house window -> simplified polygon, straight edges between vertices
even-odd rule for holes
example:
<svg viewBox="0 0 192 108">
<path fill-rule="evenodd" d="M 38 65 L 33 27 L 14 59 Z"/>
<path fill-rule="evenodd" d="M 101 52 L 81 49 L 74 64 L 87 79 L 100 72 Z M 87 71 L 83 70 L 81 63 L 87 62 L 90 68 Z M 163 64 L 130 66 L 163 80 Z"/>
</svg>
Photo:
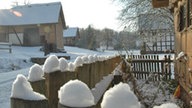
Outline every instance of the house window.
<svg viewBox="0 0 192 108">
<path fill-rule="evenodd" d="M 182 31 L 186 26 L 187 10 L 186 12 L 186 4 L 184 4 L 184 5 L 180 7 L 180 22 L 179 27 L 180 25 L 180 31 Z"/>
</svg>

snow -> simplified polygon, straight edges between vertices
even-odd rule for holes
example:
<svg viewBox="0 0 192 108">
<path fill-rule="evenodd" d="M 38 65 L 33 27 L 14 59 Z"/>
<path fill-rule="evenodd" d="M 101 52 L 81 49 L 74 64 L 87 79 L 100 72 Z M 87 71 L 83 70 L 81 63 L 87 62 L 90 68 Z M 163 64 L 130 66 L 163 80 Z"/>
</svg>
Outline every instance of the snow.
<svg viewBox="0 0 192 108">
<path fill-rule="evenodd" d="M 101 104 L 101 108 L 139 108 L 141 107 L 140 103 L 137 98 L 135 94 L 130 90 L 130 86 L 126 83 L 118 83 L 120 84 L 116 85 L 112 88 L 111 88 L 107 91 L 105 93 Z"/>
<path fill-rule="evenodd" d="M 107 76 L 103 77 L 103 78 L 100 82 L 96 84 L 94 88 L 91 90 L 93 95 L 95 98 L 95 103 L 97 103 L 100 99 L 105 91 L 107 90 L 108 86 L 111 82 L 113 80 L 113 76 L 114 75 L 110 74 Z"/>
<path fill-rule="evenodd" d="M 185 56 L 185 53 L 182 51 L 177 55 L 176 60 L 178 60 L 184 56 Z"/>
<path fill-rule="evenodd" d="M 10 99 L 12 86 L 13 82 L 18 74 L 21 74 L 27 77 L 29 73 L 30 67 L 34 65 L 30 60 L 31 57 L 45 57 L 44 52 L 40 51 L 41 46 L 33 47 L 28 47 L 14 46 L 13 44 L 12 49 L 12 53 L 7 52 L 9 51 L 4 50 L 0 50 L 0 100 L 0 105 L 4 107 L 5 108 L 10 108 Z M 69 62 L 73 63 L 78 56 L 82 56 L 81 57 L 85 63 L 86 59 L 88 59 L 88 55 L 94 55 L 96 54 L 99 61 L 101 61 L 105 60 L 105 56 L 112 55 L 117 55 L 119 51 L 107 51 L 101 52 L 84 49 L 76 47 L 71 47 L 65 46 L 64 49 L 68 52 L 66 53 L 52 53 L 46 56 L 47 57 L 54 54 L 54 55 L 61 56 L 70 56 L 71 59 L 66 61 L 69 63 Z M 145 81 L 142 80 L 138 80 L 139 87 L 144 93 L 145 96 L 148 95 L 151 97 L 151 95 L 155 93 L 158 94 L 158 99 L 155 100 L 154 105 L 159 105 L 166 102 L 172 102 L 178 104 L 176 105 L 180 105 L 178 101 L 172 100 L 171 95 L 172 97 L 172 93 L 168 93 L 166 89 L 165 90 L 165 95 L 156 92 L 158 84 L 155 84 L 152 82 L 148 84 L 144 84 Z M 101 93 L 100 88 L 110 80 L 110 77 L 106 77 L 100 82 L 103 84 L 98 84 L 96 85 L 94 91 L 92 88 L 92 92 L 94 96 Z M 131 51 L 131 54 L 139 54 L 139 51 Z M 159 53 L 160 59 L 164 57 L 164 55 L 160 54 Z M 165 88 L 169 88 L 166 84 Z M 127 53 L 123 52 L 121 53 L 125 54 Z M 84 60 L 83 58 L 87 58 Z M 14 69 L 11 68 L 14 67 Z M 95 97 L 98 98 L 100 97 Z"/>
<path fill-rule="evenodd" d="M 181 108 L 176 105 L 177 104 L 171 103 L 166 103 L 164 104 L 163 104 L 159 106 L 155 106 L 152 108 Z"/>
<path fill-rule="evenodd" d="M 94 103 L 94 98 L 90 90 L 86 84 L 81 81 L 77 80 L 70 80 L 70 81 L 63 85 L 58 92 L 59 102 L 60 104 L 71 107 L 87 107 L 92 106 L 96 103 Z"/>
<path fill-rule="evenodd" d="M 85 55 L 81 57 L 83 61 L 83 63 L 89 63 L 89 60 L 87 55 Z"/>
<path fill-rule="evenodd" d="M 54 3 L 36 4 L 25 5 L 23 6 L 19 6 L 9 9 L 5 9 L 1 10 L 0 17 L 0 25 L 24 25 L 29 24 L 27 25 L 34 24 L 42 24 L 53 23 L 57 23 L 58 21 L 59 16 L 61 8 L 61 4 L 60 2 L 56 2 Z"/>
<path fill-rule="evenodd" d="M 82 66 L 83 65 L 83 61 L 81 57 L 79 55 L 74 62 L 75 67 Z"/>
<path fill-rule="evenodd" d="M 63 31 L 63 37 L 74 37 L 78 36 L 78 27 L 69 27 L 71 28 L 67 28 L 67 29 Z"/>
<path fill-rule="evenodd" d="M 75 67 L 76 68 L 73 62 L 69 62 L 68 65 L 68 71 L 75 71 Z"/>
<path fill-rule="evenodd" d="M 68 68 L 68 63 L 66 59 L 64 58 L 60 58 L 59 61 L 59 67 L 61 71 L 62 72 L 66 71 Z"/>
<path fill-rule="evenodd" d="M 30 58 L 35 57 L 39 58 L 43 57 L 44 59 L 44 52 L 40 51 L 41 46 L 32 47 L 16 46 L 13 45 L 12 48 L 12 53 L 7 52 L 9 51 L 4 50 L 0 50 L 0 92 L 0 105 L 3 106 L 5 107 L 3 108 L 10 108 L 10 98 L 12 86 L 13 81 L 15 80 L 17 75 L 20 74 L 25 75 L 26 77 L 28 76 L 30 67 L 35 63 L 30 62 Z M 117 53 L 118 52 L 113 51 L 109 51 L 101 52 L 84 49 L 76 47 L 72 47 L 66 46 L 63 48 L 68 52 L 66 53 L 52 53 L 46 56 L 47 57 L 54 54 L 54 55 L 61 56 L 70 56 L 70 60 L 68 60 L 68 62 L 72 62 L 79 56 L 85 56 L 92 55 L 96 54 L 100 56 L 111 55 L 113 55 Z"/>
<path fill-rule="evenodd" d="M 45 73 L 49 73 L 54 72 L 59 70 L 59 61 L 57 56 L 55 55 L 50 55 L 45 61 L 44 65 L 43 66 L 43 70 Z"/>
<path fill-rule="evenodd" d="M 95 60 L 93 56 L 94 55 L 89 55 L 88 58 L 89 59 L 89 63 L 91 63 L 95 62 Z"/>
<path fill-rule="evenodd" d="M 19 74 L 13 83 L 12 88 L 11 97 L 13 98 L 17 98 L 27 100 L 42 100 L 46 99 L 45 96 L 33 91 L 33 90 L 30 84 L 27 80 L 25 76 L 21 74 Z"/>
<path fill-rule="evenodd" d="M 44 77 L 44 73 L 40 65 L 38 64 L 34 64 L 30 69 L 29 71 L 28 80 L 32 82 L 37 81 L 44 79 L 43 75 Z"/>
</svg>

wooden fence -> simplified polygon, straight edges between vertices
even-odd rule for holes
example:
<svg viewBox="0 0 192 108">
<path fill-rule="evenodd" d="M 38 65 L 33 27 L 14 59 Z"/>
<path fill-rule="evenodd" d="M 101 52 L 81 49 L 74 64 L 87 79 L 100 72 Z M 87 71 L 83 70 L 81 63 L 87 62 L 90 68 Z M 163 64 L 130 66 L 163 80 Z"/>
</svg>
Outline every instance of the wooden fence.
<svg viewBox="0 0 192 108">
<path fill-rule="evenodd" d="M 102 61 L 98 61 L 91 63 L 81 65 L 83 66 L 76 67 L 75 71 L 64 71 L 66 72 L 57 71 L 49 73 L 45 73 L 44 77 L 46 78 L 40 81 L 30 82 L 34 91 L 45 95 L 47 99 L 42 101 L 43 103 L 39 102 L 40 101 L 23 100 L 19 99 L 11 98 L 11 108 L 36 108 L 34 107 L 42 108 L 58 108 L 58 105 L 59 100 L 58 95 L 58 91 L 62 85 L 63 86 L 66 83 L 71 80 L 77 79 L 84 82 L 90 89 L 93 89 L 96 85 L 98 83 L 103 80 L 103 77 L 112 74 L 113 71 L 121 61 L 122 60 L 120 56 L 119 56 L 106 60 Z M 94 103 L 97 104 L 93 107 L 96 108 L 100 108 L 100 104 L 102 97 L 103 96 L 99 96 L 100 98 Z M 107 90 L 108 86 L 111 86 L 112 80 L 111 81 L 108 85 L 101 85 L 105 88 L 107 88 L 105 90 Z M 64 106 L 59 105 L 62 108 L 64 108 Z M 100 94 L 102 95 L 105 93 L 104 92 Z M 33 106 L 33 107 L 29 107 L 29 106 Z M 68 107 L 66 108 L 70 108 L 72 107 Z M 43 102 L 45 101 L 47 101 L 47 102 Z"/>
<path fill-rule="evenodd" d="M 159 59 L 159 55 L 129 55 L 128 58 L 129 63 L 131 63 L 132 69 L 132 71 L 131 71 L 137 79 L 145 79 L 152 78 L 154 80 L 159 80 L 163 78 L 164 80 L 168 80 L 171 79 L 172 72 L 174 71 L 172 67 L 171 69 L 171 62 L 172 64 L 173 60 L 171 60 L 171 55 L 165 55 L 163 59 Z"/>
</svg>

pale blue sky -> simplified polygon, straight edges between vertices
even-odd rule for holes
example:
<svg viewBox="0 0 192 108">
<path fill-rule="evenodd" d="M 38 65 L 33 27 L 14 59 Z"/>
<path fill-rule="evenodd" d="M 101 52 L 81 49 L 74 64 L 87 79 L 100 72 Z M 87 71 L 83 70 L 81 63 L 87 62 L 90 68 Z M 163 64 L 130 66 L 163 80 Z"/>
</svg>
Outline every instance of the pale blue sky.
<svg viewBox="0 0 192 108">
<path fill-rule="evenodd" d="M 94 28 L 102 29 L 106 27 L 109 28 L 116 30 L 120 30 L 121 28 L 118 26 L 120 25 L 118 20 L 115 19 L 118 17 L 118 11 L 120 10 L 120 6 L 117 6 L 117 4 L 112 3 L 112 0 L 0 0 L 0 8 L 2 9 L 6 8 L 10 8 L 12 4 L 16 1 L 20 4 L 23 5 L 24 3 L 24 1 L 29 1 L 31 4 L 36 3 L 37 3 L 56 2 L 61 1 L 63 8 L 66 24 L 70 27 L 76 27 L 85 28 L 90 24 L 94 26 Z"/>
</svg>

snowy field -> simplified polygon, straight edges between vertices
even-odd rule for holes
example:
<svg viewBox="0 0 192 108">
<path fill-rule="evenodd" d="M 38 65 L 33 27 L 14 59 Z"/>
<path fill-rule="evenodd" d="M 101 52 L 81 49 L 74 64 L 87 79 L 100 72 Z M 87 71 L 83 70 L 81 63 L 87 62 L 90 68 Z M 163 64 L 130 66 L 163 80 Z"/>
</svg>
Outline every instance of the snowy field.
<svg viewBox="0 0 192 108">
<path fill-rule="evenodd" d="M 13 82 L 16 78 L 17 74 L 22 74 L 26 76 L 28 75 L 29 69 L 29 68 L 34 64 L 30 62 L 30 58 L 33 57 L 43 57 L 44 55 L 44 53 L 40 51 L 40 47 L 24 47 L 14 46 L 12 47 L 12 51 L 11 55 L 8 51 L 2 51 L 0 50 L 0 95 L 0 105 L 3 106 L 5 107 L 3 108 L 10 108 L 10 103 L 11 87 Z M 154 100 L 150 100 L 153 101 L 155 102 L 153 103 L 161 104 L 165 102 L 177 102 L 177 101 L 173 99 L 172 94 L 165 90 L 165 94 L 160 91 L 158 91 L 157 85 L 159 85 L 159 83 L 155 83 L 151 84 L 152 83 L 146 84 L 144 84 L 145 81 L 138 81 L 138 83 L 143 93 L 144 91 L 146 95 L 150 96 L 151 94 L 158 93 L 157 98 Z M 92 51 L 75 47 L 67 47 L 66 45 L 65 50 L 68 52 L 66 53 L 57 53 L 55 54 L 53 53 L 50 55 L 69 56 L 71 57 L 71 60 L 68 62 L 73 61 L 77 58 L 75 57 L 86 55 L 96 55 L 94 54 L 101 55 L 116 55 L 119 53 L 116 51 L 108 51 L 102 52 Z M 132 51 L 128 53 L 138 55 L 139 53 L 139 51 Z M 164 85 L 165 88 L 168 88 L 169 85 Z M 160 55 L 160 58 L 164 56 L 162 55 Z M 152 95 L 151 98 L 153 98 Z"/>
</svg>

